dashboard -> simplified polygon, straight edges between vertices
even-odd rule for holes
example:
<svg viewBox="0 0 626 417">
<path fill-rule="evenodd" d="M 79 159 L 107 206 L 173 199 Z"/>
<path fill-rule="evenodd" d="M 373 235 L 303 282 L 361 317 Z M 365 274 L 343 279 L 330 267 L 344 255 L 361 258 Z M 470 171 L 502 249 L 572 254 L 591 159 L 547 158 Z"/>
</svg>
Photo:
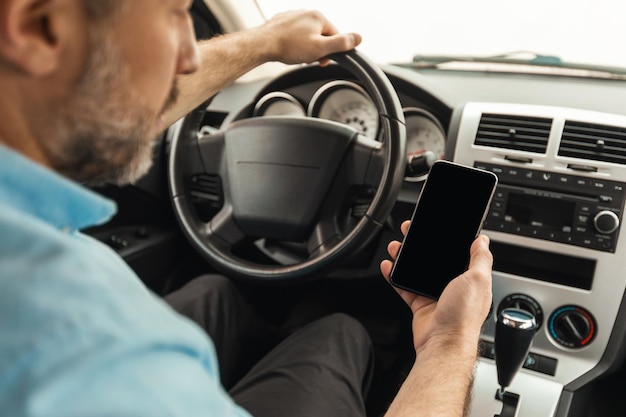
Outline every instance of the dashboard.
<svg viewBox="0 0 626 417">
<path fill-rule="evenodd" d="M 626 327 L 623 299 L 626 283 L 626 230 L 623 226 L 626 180 L 626 85 L 623 81 L 528 75 L 424 70 L 419 72 L 394 66 L 383 67 L 399 95 L 406 121 L 407 136 L 406 161 L 430 151 L 435 157 L 490 170 L 499 176 L 499 184 L 483 230 L 491 238 L 494 257 L 493 314 L 483 330 L 484 353 L 477 368 L 472 416 L 496 415 L 501 407 L 493 396 L 498 387 L 493 351 L 496 312 L 511 305 L 533 312 L 540 326 L 523 369 L 518 373 L 510 389 L 523 397 L 518 413 L 519 417 L 567 415 L 575 391 L 622 362 Z M 323 118 L 348 125 L 370 138 L 379 139 L 378 115 L 370 98 L 352 76 L 333 64 L 329 67 L 303 66 L 269 79 L 234 85 L 218 94 L 209 105 L 207 122 L 214 130 L 240 118 L 283 116 Z M 397 204 L 414 205 L 424 174 L 408 172 Z"/>
</svg>

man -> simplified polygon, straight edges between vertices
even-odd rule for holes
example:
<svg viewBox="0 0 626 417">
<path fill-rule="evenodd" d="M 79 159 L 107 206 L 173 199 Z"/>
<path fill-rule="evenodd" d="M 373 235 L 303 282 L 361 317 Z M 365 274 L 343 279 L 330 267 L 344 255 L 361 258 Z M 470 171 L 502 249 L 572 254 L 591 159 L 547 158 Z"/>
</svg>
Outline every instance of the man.
<svg viewBox="0 0 626 417">
<path fill-rule="evenodd" d="M 113 204 L 84 188 L 81 184 L 128 183 L 142 175 L 150 165 L 151 141 L 160 131 L 245 72 L 266 61 L 312 62 L 330 53 L 354 48 L 361 42 L 357 34 L 340 34 L 320 13 L 303 11 L 279 15 L 257 29 L 196 44 L 188 12 L 190 0 L 1 0 L 0 11 L 0 412 L 7 417 L 36 416 L 195 416 L 365 415 L 363 399 L 371 369 L 371 346 L 365 330 L 353 319 L 339 314 L 314 322 L 298 331 L 270 351 L 242 378 L 226 383 L 221 382 L 213 343 L 199 326 L 175 313 L 167 304 L 150 293 L 117 255 L 78 230 L 106 221 L 115 211 Z M 491 256 L 485 236 L 472 245 L 470 270 L 449 285 L 438 303 L 400 292 L 414 314 L 415 364 L 387 415 L 462 415 L 467 402 L 480 329 L 489 309 Z M 239 303 L 227 281 L 214 279 L 220 294 L 228 294 L 227 302 L 201 295 L 207 280 L 195 281 L 196 302 L 175 292 L 167 300 L 190 317 L 189 309 L 229 309 Z M 400 243 L 391 242 L 388 253 L 395 258 Z M 382 261 L 382 274 L 388 278 L 391 261 Z M 210 335 L 214 333 L 213 323 L 200 323 Z"/>
</svg>

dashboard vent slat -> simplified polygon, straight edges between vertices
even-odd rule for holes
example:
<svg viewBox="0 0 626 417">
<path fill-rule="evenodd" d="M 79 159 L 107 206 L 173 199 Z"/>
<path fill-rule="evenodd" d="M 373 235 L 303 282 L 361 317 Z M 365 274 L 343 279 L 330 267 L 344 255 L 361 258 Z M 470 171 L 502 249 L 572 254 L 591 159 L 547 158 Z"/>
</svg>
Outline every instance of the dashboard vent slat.
<svg viewBox="0 0 626 417">
<path fill-rule="evenodd" d="M 623 164 L 626 164 L 626 128 L 573 121 L 566 121 L 564 128 L 558 153 L 559 156 L 564 156 L 576 158 Z"/>
<path fill-rule="evenodd" d="M 210 221 L 217 212 L 223 207 L 224 201 L 223 189 L 220 176 L 211 174 L 195 174 L 188 181 L 188 192 L 192 202 L 200 219 L 205 222 Z"/>
<path fill-rule="evenodd" d="M 490 114 L 484 113 L 481 118 L 474 144 L 477 145 L 524 151 L 536 153 L 545 153 L 552 123 L 552 119 L 545 118 L 495 114 Z"/>
</svg>

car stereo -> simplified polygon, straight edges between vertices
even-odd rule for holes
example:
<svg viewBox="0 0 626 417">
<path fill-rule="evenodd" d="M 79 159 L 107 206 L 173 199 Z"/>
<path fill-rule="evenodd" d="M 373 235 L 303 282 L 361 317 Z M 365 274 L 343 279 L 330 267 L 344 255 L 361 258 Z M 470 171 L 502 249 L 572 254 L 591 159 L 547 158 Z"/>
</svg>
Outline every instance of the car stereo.
<svg viewBox="0 0 626 417">
<path fill-rule="evenodd" d="M 624 205 L 624 192 L 626 183 L 536 170 L 482 163 L 474 163 L 475 167 L 494 172 L 500 179 L 483 229 L 498 231 L 568 244 L 611 253 L 615 252 Z"/>
</svg>

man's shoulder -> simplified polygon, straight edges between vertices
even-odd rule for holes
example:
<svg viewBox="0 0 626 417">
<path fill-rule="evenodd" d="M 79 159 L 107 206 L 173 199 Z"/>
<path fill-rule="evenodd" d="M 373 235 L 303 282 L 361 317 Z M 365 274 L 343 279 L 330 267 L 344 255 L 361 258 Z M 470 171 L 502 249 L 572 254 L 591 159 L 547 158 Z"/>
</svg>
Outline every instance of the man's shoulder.
<svg viewBox="0 0 626 417">
<path fill-rule="evenodd" d="M 122 262 L 117 260 L 106 246 L 83 239 L 75 233 L 67 233 L 43 221 L 0 204 L 0 281 L 0 311 L 10 315 L 35 316 L 40 313 L 51 318 L 65 311 L 68 303 L 76 299 L 87 300 L 90 292 L 97 293 L 104 299 L 107 293 L 99 291 L 102 281 L 101 275 L 108 272 L 102 270 L 99 265 L 107 265 L 108 270 L 112 268 L 111 262 L 118 264 L 118 268 L 123 270 L 126 266 Z M 4 322 L 0 316 L 0 325 Z"/>
<path fill-rule="evenodd" d="M 80 347 L 91 352 L 131 346 L 148 351 L 151 347 L 184 344 L 190 350 L 196 350 L 203 357 L 209 345 L 207 337 L 199 329 L 177 314 L 146 287 L 128 265 L 109 247 L 76 231 L 68 233 L 9 210 L 4 210 L 0 204 L 0 317 L 0 371 L 9 361 L 17 363 L 33 350 L 42 353 L 37 356 L 40 363 L 59 361 L 69 352 Z M 0 386 L 4 376 L 0 373 Z"/>
<path fill-rule="evenodd" d="M 0 334 L 3 327 L 15 325 L 8 317 L 19 317 L 23 325 L 35 334 L 39 331 L 50 332 L 54 326 L 63 333 L 61 327 L 82 332 L 142 332 L 149 338 L 167 328 L 170 334 L 177 334 L 183 318 L 177 314 L 162 300 L 148 289 L 137 275 L 119 255 L 108 246 L 79 232 L 67 232 L 34 218 L 5 208 L 0 203 L 0 298 Z"/>
<path fill-rule="evenodd" d="M 130 272 L 126 266 L 109 247 L 86 237 L 79 233 L 61 229 L 32 216 L 20 212 L 12 208 L 0 204 L 0 267 L 0 287 L 10 281 L 14 282 L 18 278 L 23 283 L 28 280 L 43 276 L 49 281 L 55 277 L 59 283 L 65 281 L 77 274 L 98 273 L 101 269 L 101 265 L 106 265 L 108 270 L 114 267 Z"/>
</svg>

